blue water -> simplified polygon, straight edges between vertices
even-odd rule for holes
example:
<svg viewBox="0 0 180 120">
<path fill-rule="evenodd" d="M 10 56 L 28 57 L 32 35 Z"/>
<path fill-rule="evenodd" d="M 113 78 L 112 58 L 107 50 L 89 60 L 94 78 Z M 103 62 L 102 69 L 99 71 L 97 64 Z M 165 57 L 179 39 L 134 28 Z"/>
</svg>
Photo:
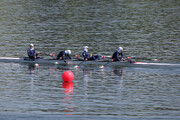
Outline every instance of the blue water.
<svg viewBox="0 0 180 120">
<path fill-rule="evenodd" d="M 72 118 L 77 119 L 98 119 L 132 119 L 130 118 L 139 119 L 175 119 L 179 118 L 179 109 L 178 105 L 179 101 L 179 69 L 170 70 L 173 72 L 168 72 L 168 70 L 162 69 L 140 68 L 135 67 L 115 68 L 110 66 L 100 70 L 98 67 L 81 67 L 77 69 L 67 66 L 45 65 L 40 65 L 38 68 L 31 64 L 4 63 L 0 66 L 5 68 L 0 72 L 1 76 L 1 86 L 0 84 L 1 92 L 1 114 L 0 114 L 3 119 L 11 119 L 13 115 L 16 119 L 55 119 L 59 118 L 68 119 Z M 62 73 L 67 70 L 71 70 L 74 74 L 75 77 L 73 83 L 65 84 L 61 77 Z"/>
<path fill-rule="evenodd" d="M 175 0 L 165 1 L 161 0 L 157 1 L 144 1 L 116 0 L 112 1 L 106 0 L 97 1 L 47 0 L 42 1 L 32 0 L 25 1 L 17 0 L 0 0 L 0 49 L 1 57 L 22 57 L 27 56 L 26 50 L 28 49 L 30 43 L 34 43 L 36 51 L 41 52 L 40 57 L 50 57 L 46 55 L 52 53 L 58 54 L 60 50 L 72 49 L 72 59 L 77 54 L 81 54 L 85 45 L 89 45 L 89 53 L 105 55 L 112 55 L 115 50 L 121 45 L 124 49 L 124 55 L 133 57 L 137 61 L 155 62 L 152 59 L 158 59 L 158 62 L 173 63 L 180 63 L 179 48 L 180 43 L 179 38 L 180 15 L 179 8 L 180 1 Z M 112 119 L 132 120 L 161 119 L 180 119 L 180 88 L 180 70 L 178 67 L 174 68 L 165 67 L 161 68 L 141 67 L 123 67 L 107 65 L 104 69 L 99 69 L 99 66 L 85 66 L 81 65 L 77 70 L 72 66 L 50 65 L 40 64 L 38 68 L 32 64 L 6 63 L 0 62 L 0 119 L 4 120 L 19 119 L 17 120 L 61 119 L 65 120 L 72 119 L 78 120 L 103 119 L 107 120 Z M 74 78 L 73 83 L 67 84 L 63 83 L 62 75 L 65 70 L 71 70 L 74 74 Z"/>
</svg>

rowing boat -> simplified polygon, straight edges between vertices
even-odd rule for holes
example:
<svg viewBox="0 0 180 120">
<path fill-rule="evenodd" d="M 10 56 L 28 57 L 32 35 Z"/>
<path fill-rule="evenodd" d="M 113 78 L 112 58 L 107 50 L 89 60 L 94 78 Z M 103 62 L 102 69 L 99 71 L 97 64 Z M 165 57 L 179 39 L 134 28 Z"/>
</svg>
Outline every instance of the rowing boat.
<svg viewBox="0 0 180 120">
<path fill-rule="evenodd" d="M 115 61 L 113 62 L 105 60 L 99 61 L 86 61 L 82 62 L 82 60 L 61 60 L 45 59 L 35 59 L 35 60 L 27 58 L 28 57 L 0 57 L 0 62 L 6 62 L 23 63 L 32 63 L 36 64 L 34 63 L 41 64 L 49 64 L 70 65 L 75 65 L 83 63 L 81 64 L 84 65 L 104 65 L 108 63 L 108 65 L 112 66 L 123 67 L 129 66 L 132 67 L 155 67 L 153 66 L 158 67 L 176 67 L 180 68 L 180 64 L 163 63 L 157 63 L 141 62 L 136 62 L 120 61 Z"/>
</svg>

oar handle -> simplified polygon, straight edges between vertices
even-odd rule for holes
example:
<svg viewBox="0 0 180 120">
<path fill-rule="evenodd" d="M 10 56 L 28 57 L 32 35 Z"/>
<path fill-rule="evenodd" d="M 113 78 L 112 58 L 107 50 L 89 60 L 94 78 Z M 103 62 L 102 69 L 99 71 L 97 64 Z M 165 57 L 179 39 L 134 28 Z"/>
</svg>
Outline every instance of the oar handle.
<svg viewBox="0 0 180 120">
<path fill-rule="evenodd" d="M 46 52 L 42 53 L 39 54 L 41 54 L 53 57 L 56 55 L 52 53 L 50 54 Z"/>
<path fill-rule="evenodd" d="M 75 55 L 76 58 L 79 58 L 81 56 L 79 55 Z"/>
<path fill-rule="evenodd" d="M 50 54 L 51 57 L 54 57 L 56 55 L 54 54 Z"/>
<path fill-rule="evenodd" d="M 103 57 L 111 58 L 113 56 L 105 56 Z"/>
</svg>

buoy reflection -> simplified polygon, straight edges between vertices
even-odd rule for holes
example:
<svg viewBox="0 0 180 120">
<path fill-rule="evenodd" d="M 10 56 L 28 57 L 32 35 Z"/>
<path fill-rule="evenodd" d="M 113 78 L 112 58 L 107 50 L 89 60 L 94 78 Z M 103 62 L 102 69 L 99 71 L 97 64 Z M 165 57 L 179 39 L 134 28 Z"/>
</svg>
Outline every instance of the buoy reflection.
<svg viewBox="0 0 180 120">
<path fill-rule="evenodd" d="M 73 107 L 72 102 L 73 88 L 74 84 L 73 86 L 73 82 L 63 82 L 62 86 L 64 94 L 67 96 L 63 97 L 64 101 L 63 101 L 66 106 L 64 112 L 68 114 L 64 114 L 67 115 L 74 115 L 70 113 L 74 111 L 72 105 Z"/>
<path fill-rule="evenodd" d="M 73 82 L 63 82 L 62 87 L 63 88 L 64 88 L 63 92 L 67 95 L 71 95 L 73 92 Z"/>
</svg>

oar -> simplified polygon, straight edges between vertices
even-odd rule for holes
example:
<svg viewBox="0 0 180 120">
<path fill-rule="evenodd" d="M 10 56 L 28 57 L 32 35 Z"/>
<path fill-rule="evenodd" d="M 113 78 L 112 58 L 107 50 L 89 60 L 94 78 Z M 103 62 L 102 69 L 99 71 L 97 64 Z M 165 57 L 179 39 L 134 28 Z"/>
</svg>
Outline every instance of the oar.
<svg viewBox="0 0 180 120">
<path fill-rule="evenodd" d="M 80 65 L 86 61 L 84 59 L 83 61 L 79 63 L 79 64 L 74 66 L 74 68 L 79 68 Z M 79 59 L 80 55 L 75 55 L 76 58 Z"/>
<path fill-rule="evenodd" d="M 103 58 L 111 58 L 113 56 L 103 56 Z"/>
<path fill-rule="evenodd" d="M 74 66 L 74 68 L 79 68 L 80 65 L 86 61 L 86 60 L 83 61 L 78 64 L 79 65 Z"/>
<path fill-rule="evenodd" d="M 50 54 L 51 57 L 54 57 L 56 55 L 54 54 Z"/>
<path fill-rule="evenodd" d="M 65 64 L 68 65 L 69 64 L 68 61 L 64 60 Z"/>
<path fill-rule="evenodd" d="M 40 53 L 40 54 L 53 57 L 56 55 L 52 53 L 50 54 L 46 52 L 42 53 Z"/>
<path fill-rule="evenodd" d="M 103 65 L 98 67 L 102 69 L 104 68 L 106 68 L 104 67 L 113 62 L 113 58 L 111 61 L 109 61 Z"/>
</svg>

